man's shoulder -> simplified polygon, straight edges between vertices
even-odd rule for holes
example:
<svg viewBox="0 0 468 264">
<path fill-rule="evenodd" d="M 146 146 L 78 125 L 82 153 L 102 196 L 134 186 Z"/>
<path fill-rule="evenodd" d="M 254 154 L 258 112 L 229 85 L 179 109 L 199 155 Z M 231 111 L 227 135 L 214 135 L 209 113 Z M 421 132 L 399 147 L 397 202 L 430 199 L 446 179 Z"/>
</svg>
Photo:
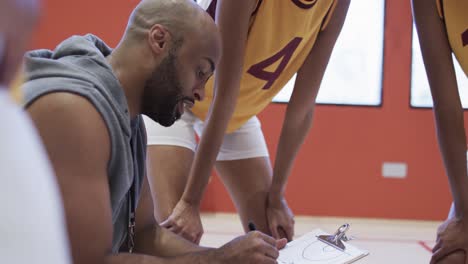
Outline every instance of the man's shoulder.
<svg viewBox="0 0 468 264">
<path fill-rule="evenodd" d="M 58 92 L 43 95 L 26 108 L 45 143 L 49 152 L 59 153 L 65 157 L 69 157 L 74 159 L 88 162 L 89 157 L 98 162 L 107 162 L 109 157 L 110 139 L 108 129 L 102 117 L 94 105 L 87 98 L 71 93 Z"/>
<path fill-rule="evenodd" d="M 33 102 L 27 106 L 27 109 L 34 118 L 34 115 L 50 125 L 72 127 L 76 130 L 82 131 L 91 129 L 94 130 L 94 127 L 98 127 L 105 126 L 104 122 L 98 110 L 90 100 L 78 94 L 67 92 L 53 92 L 44 95 L 38 98 Z M 55 120 L 60 121 L 60 123 L 53 122 Z"/>
</svg>

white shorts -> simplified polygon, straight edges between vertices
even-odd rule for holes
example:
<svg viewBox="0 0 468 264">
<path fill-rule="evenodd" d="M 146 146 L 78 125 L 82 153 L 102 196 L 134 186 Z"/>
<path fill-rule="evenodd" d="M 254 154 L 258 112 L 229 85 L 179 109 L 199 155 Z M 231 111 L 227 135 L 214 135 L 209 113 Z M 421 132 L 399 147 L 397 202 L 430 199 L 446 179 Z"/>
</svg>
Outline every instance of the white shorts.
<svg viewBox="0 0 468 264">
<path fill-rule="evenodd" d="M 235 131 L 225 135 L 219 152 L 217 158 L 218 161 L 225 160 L 235 160 L 259 157 L 268 157 L 269 155 L 267 147 L 261 127 L 260 120 L 255 116 L 250 119 L 241 127 Z M 190 149 L 195 152 L 197 145 L 195 133 L 200 137 L 204 128 L 204 122 L 195 116 L 189 111 L 185 111 L 180 120 L 176 121 L 171 127 L 163 127 L 144 115 L 144 118 L 147 134 L 148 145 L 167 145 L 184 147 Z"/>
</svg>

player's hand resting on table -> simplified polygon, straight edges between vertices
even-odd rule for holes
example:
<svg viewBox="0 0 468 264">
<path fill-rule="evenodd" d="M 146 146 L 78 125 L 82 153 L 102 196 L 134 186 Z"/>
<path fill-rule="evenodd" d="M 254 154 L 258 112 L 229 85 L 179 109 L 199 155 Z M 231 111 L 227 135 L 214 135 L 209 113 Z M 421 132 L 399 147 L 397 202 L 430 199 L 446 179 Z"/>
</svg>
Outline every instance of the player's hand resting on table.
<svg viewBox="0 0 468 264">
<path fill-rule="evenodd" d="M 466 218 L 450 217 L 443 223 L 439 226 L 437 233 L 437 237 L 436 244 L 433 249 L 433 255 L 430 263 L 433 264 L 446 263 L 468 263 L 466 259 L 466 252 L 468 252 L 468 223 Z M 465 254 L 462 254 L 464 250 Z M 447 261 L 450 259 L 452 261 Z M 464 259 L 460 262 L 461 259 Z"/>
<path fill-rule="evenodd" d="M 270 194 L 268 198 L 268 202 L 266 210 L 267 217 L 268 223 L 269 228 L 272 235 L 275 239 L 285 238 L 289 241 L 293 240 L 294 232 L 294 216 L 286 201 L 283 196 L 278 195 Z"/>
</svg>

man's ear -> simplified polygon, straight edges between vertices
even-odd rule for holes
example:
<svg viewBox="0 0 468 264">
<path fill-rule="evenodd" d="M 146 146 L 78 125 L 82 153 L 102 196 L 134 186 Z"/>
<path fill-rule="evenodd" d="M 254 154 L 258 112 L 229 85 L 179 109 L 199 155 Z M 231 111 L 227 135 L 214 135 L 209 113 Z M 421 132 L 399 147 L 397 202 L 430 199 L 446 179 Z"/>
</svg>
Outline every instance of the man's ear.
<svg viewBox="0 0 468 264">
<path fill-rule="evenodd" d="M 164 53 L 167 48 L 170 41 L 170 35 L 167 29 L 163 26 L 159 24 L 155 24 L 149 31 L 148 34 L 148 41 L 152 51 L 158 54 Z"/>
</svg>

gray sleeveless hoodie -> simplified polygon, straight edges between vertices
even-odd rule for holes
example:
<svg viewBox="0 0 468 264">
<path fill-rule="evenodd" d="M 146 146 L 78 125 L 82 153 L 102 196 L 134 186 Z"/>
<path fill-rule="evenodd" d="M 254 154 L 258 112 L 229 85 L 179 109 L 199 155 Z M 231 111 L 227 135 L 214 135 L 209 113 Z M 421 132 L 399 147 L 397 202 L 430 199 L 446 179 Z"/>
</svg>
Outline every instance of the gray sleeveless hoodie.
<svg viewBox="0 0 468 264">
<path fill-rule="evenodd" d="M 54 51 L 46 50 L 35 50 L 26 54 L 25 59 L 26 82 L 23 87 L 25 98 L 25 107 L 27 107 L 40 97 L 49 93 L 58 92 L 68 92 L 84 97 L 93 104 L 104 120 L 110 134 L 111 154 L 107 169 L 110 194 L 110 202 L 112 207 L 113 237 L 112 250 L 115 254 L 126 240 L 130 203 L 138 200 L 145 173 L 146 137 L 143 120 L 140 115 L 135 120 L 130 120 L 126 98 L 119 82 L 105 58 L 111 53 L 111 49 L 100 39 L 92 35 L 74 36 L 59 44 Z M 88 228 L 101 228 L 95 225 Z"/>
</svg>

